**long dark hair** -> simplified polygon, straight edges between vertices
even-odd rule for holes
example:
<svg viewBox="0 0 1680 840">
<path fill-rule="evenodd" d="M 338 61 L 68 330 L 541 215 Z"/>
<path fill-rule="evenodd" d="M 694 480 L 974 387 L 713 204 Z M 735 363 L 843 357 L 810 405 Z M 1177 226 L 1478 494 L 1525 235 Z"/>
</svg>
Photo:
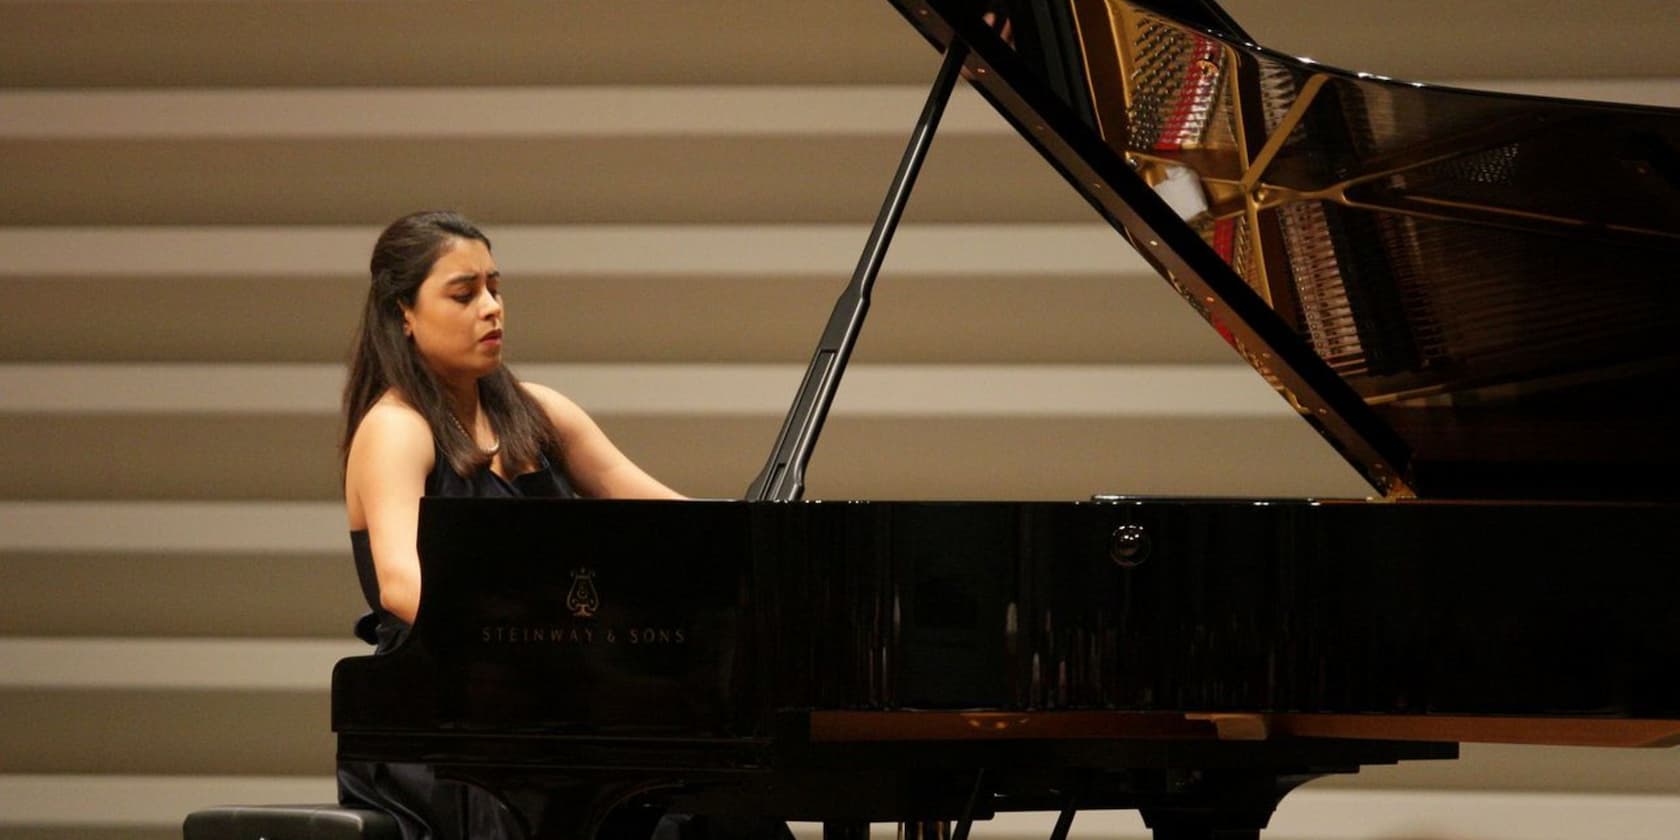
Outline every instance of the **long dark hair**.
<svg viewBox="0 0 1680 840">
<path fill-rule="evenodd" d="M 370 263 L 371 284 L 353 345 L 343 400 L 345 424 L 341 441 L 341 465 L 347 464 L 350 446 L 359 424 L 377 400 L 389 389 L 397 392 L 426 419 L 440 453 L 456 473 L 466 476 L 488 465 L 493 456 L 482 451 L 457 423 L 444 391 L 404 331 L 404 308 L 414 306 L 418 289 L 452 240 L 476 240 L 491 248 L 489 239 L 471 221 L 453 211 L 422 211 L 393 221 L 376 240 Z M 557 432 L 543 410 L 503 364 L 498 369 L 478 380 L 480 405 L 499 441 L 504 464 L 522 468 L 536 465 L 544 453 L 559 463 Z"/>
</svg>

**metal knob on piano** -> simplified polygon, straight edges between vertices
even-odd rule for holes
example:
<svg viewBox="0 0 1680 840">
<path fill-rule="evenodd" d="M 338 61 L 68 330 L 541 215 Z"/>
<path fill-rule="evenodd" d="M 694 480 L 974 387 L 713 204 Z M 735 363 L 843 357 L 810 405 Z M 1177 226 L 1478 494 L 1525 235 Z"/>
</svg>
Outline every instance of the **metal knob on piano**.
<svg viewBox="0 0 1680 840">
<path fill-rule="evenodd" d="M 1125 524 L 1115 528 L 1110 537 L 1109 554 L 1111 560 L 1118 566 L 1129 569 L 1140 565 L 1148 559 L 1152 546 L 1152 541 L 1143 525 Z"/>
</svg>

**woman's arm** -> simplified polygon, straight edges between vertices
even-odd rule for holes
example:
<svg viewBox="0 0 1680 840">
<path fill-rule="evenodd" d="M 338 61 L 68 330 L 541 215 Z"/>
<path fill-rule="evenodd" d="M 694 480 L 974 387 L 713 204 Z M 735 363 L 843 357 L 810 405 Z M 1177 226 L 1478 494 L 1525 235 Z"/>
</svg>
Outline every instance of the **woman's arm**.
<svg viewBox="0 0 1680 840">
<path fill-rule="evenodd" d="M 542 407 L 557 430 L 568 476 L 585 496 L 603 498 L 658 499 L 680 499 L 684 498 L 643 471 L 614 446 L 594 421 L 574 402 L 546 386 L 524 383 L 526 389 Z"/>
<path fill-rule="evenodd" d="M 433 438 L 425 420 L 409 406 L 383 400 L 370 409 L 355 432 L 346 468 L 346 503 L 352 531 L 366 527 L 383 608 L 411 625 L 418 610 L 421 584 L 417 542 L 419 502 L 435 458 Z"/>
</svg>

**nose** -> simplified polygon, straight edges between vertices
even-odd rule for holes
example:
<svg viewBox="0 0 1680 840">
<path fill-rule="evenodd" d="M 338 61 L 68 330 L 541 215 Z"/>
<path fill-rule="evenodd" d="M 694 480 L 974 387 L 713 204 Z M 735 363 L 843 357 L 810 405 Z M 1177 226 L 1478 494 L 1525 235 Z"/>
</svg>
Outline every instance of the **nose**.
<svg viewBox="0 0 1680 840">
<path fill-rule="evenodd" d="M 501 315 L 503 311 L 503 306 L 499 297 L 487 289 L 482 292 L 481 317 L 488 319 L 492 319 Z"/>
</svg>

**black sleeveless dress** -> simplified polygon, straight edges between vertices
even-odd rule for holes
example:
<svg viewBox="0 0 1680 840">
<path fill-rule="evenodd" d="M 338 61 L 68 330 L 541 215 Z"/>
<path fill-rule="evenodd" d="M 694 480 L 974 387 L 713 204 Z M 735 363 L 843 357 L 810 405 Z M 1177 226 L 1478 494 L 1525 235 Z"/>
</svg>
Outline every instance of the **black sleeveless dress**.
<svg viewBox="0 0 1680 840">
<path fill-rule="evenodd" d="M 518 819 L 495 797 L 477 787 L 435 778 L 430 766 L 422 764 L 366 762 L 338 762 L 337 774 L 340 802 L 345 805 L 370 808 L 391 814 L 398 821 L 404 840 L 518 840 L 525 836 Z M 574 498 L 578 495 L 559 468 L 544 457 L 537 470 L 507 480 L 486 468 L 466 477 L 453 472 L 440 451 L 425 485 L 425 496 L 464 498 L 512 498 L 529 497 Z M 377 654 L 389 653 L 409 634 L 409 625 L 382 608 L 366 529 L 350 533 L 352 550 L 362 591 L 372 611 Z"/>
</svg>

